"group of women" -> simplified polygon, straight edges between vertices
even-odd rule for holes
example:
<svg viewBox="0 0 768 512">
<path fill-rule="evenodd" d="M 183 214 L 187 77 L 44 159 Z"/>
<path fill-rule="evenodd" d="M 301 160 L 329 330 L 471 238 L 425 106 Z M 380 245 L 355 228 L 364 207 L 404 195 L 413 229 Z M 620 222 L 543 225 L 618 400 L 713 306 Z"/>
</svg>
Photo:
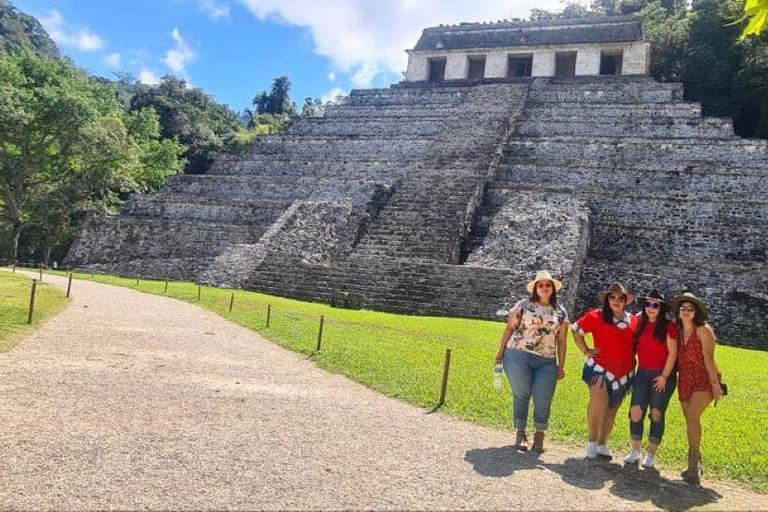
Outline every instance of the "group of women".
<svg viewBox="0 0 768 512">
<path fill-rule="evenodd" d="M 628 307 L 637 300 L 617 281 L 598 294 L 601 307 L 588 311 L 571 325 L 576 346 L 585 357 L 582 378 L 589 391 L 587 459 L 613 458 L 607 442 L 613 428 L 617 412 L 627 393 L 631 391 L 629 418 L 631 449 L 624 459 L 627 464 L 641 463 L 646 468 L 654 467 L 656 453 L 664 434 L 665 412 L 676 386 L 687 426 L 688 466 L 681 476 L 689 483 L 699 483 L 702 472 L 700 445 L 702 433 L 701 415 L 709 404 L 722 398 L 723 392 L 714 358 L 715 335 L 707 321 L 708 311 L 704 303 L 691 293 L 684 293 L 666 301 L 661 291 L 654 289 L 638 298 L 640 313 L 631 314 Z M 516 430 L 515 447 L 519 450 L 528 450 L 526 430 L 530 402 L 532 397 L 534 428 L 532 450 L 542 453 L 556 382 L 565 376 L 566 341 L 569 322 L 567 311 L 556 299 L 563 284 L 545 271 L 539 271 L 527 287 L 529 296 L 517 302 L 511 310 L 495 361 L 503 366 L 512 390 L 514 426 Z M 644 419 L 649 410 L 650 426 L 646 456 L 642 455 Z M 586 336 L 592 334 L 593 347 L 587 345 Z"/>
</svg>

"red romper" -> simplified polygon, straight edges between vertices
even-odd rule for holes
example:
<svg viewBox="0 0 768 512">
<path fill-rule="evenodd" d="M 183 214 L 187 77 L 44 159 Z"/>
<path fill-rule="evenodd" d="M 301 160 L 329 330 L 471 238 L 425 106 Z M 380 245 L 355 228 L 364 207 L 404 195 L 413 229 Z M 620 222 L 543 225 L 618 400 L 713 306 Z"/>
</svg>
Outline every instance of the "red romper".
<svg viewBox="0 0 768 512">
<path fill-rule="evenodd" d="M 694 330 L 687 341 L 679 343 L 677 363 L 679 372 L 678 377 L 678 394 L 680 402 L 687 402 L 695 391 L 711 391 L 711 385 L 709 376 L 704 363 L 704 359 L 702 343 L 697 334 L 697 330 Z"/>
</svg>

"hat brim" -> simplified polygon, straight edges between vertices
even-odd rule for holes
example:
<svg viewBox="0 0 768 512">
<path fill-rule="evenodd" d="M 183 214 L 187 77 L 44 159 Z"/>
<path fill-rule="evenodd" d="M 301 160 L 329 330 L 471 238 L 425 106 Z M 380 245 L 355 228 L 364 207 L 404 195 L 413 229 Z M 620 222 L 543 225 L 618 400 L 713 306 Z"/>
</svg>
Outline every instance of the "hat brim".
<svg viewBox="0 0 768 512">
<path fill-rule="evenodd" d="M 669 305 L 669 303 L 668 302 L 658 298 L 647 296 L 641 296 L 634 298 L 639 302 L 650 300 L 658 302 L 661 304 L 665 305 Z"/>
<path fill-rule="evenodd" d="M 613 291 L 609 292 L 607 291 L 603 291 L 598 294 L 598 297 L 600 302 L 604 302 L 605 301 L 605 297 L 610 293 L 621 293 L 626 296 L 626 300 L 625 305 L 627 305 L 631 304 L 635 301 L 635 297 L 631 294 L 624 292 L 619 292 Z"/>
<path fill-rule="evenodd" d="M 707 320 L 708 316 L 708 309 L 704 303 L 700 299 L 690 296 L 680 295 L 672 298 L 670 302 L 670 308 L 672 312 L 675 316 L 679 317 L 679 307 L 681 303 L 686 302 L 690 302 L 699 311 L 703 321 Z"/>
<path fill-rule="evenodd" d="M 549 281 L 553 283 L 555 288 L 555 291 L 558 292 L 562 289 L 563 285 L 561 281 L 551 278 L 544 278 L 540 279 L 535 279 L 526 285 L 527 291 L 532 294 L 536 283 L 540 281 Z"/>
</svg>

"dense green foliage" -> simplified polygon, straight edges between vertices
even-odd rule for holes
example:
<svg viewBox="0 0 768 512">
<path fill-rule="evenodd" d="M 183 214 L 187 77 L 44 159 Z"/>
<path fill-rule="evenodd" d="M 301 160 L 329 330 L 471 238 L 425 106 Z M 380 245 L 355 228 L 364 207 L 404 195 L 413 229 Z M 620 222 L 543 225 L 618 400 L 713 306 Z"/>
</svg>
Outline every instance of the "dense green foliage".
<svg viewBox="0 0 768 512">
<path fill-rule="evenodd" d="M 749 18 L 749 22 L 745 27 L 742 34 L 742 39 L 750 35 L 760 35 L 768 23 L 768 0 L 746 0 L 744 7 L 744 16 Z"/>
<path fill-rule="evenodd" d="M 64 293 L 58 289 L 46 283 L 39 283 L 36 291 L 34 312 L 32 324 L 27 324 L 32 280 L 28 277 L 0 270 L 0 353 L 9 351 L 19 339 L 36 328 L 45 319 L 58 312 L 67 304 L 67 299 Z"/>
<path fill-rule="evenodd" d="M 0 0 L 0 53 L 16 53 L 20 51 L 29 51 L 43 57 L 59 57 L 59 50 L 37 19 L 18 10 L 6 0 Z"/>
<path fill-rule="evenodd" d="M 453 351 L 444 411 L 467 420 L 494 427 L 511 429 L 510 412 L 511 400 L 508 385 L 498 392 L 492 388 L 492 363 L 503 327 L 501 322 L 464 319 L 409 316 L 378 312 L 337 309 L 323 304 L 309 303 L 251 292 L 235 291 L 233 311 L 229 312 L 232 290 L 203 287 L 199 304 L 243 326 L 256 330 L 277 344 L 312 357 L 319 366 L 347 376 L 383 393 L 431 409 L 437 402 L 446 347 Z M 768 439 L 754 433 L 768 431 L 768 418 L 761 404 L 768 400 L 768 385 L 762 377 L 768 361 L 768 353 L 718 345 L 715 358 L 733 392 L 716 408 L 709 408 L 702 417 L 704 433 L 702 448 L 706 463 L 707 478 L 726 478 L 739 481 L 761 491 L 768 491 Z M 549 436 L 581 450 L 586 442 L 586 409 L 588 393 L 580 378 L 583 359 L 569 339 L 565 379 L 559 382 L 554 401 Z M 687 449 L 684 421 L 678 400 L 674 395 L 667 414 L 667 428 L 658 459 L 663 469 L 679 469 L 685 466 Z M 166 291 L 164 282 L 142 280 L 137 287 L 135 279 L 96 275 L 94 280 L 197 303 L 197 284 L 170 282 Z M 610 445 L 622 456 L 629 447 L 628 404 L 626 399 L 618 415 Z M 315 352 L 321 314 L 324 319 L 321 351 Z M 267 305 L 271 305 L 270 324 L 266 326 Z M 90 279 L 89 274 L 75 274 L 82 279 Z"/>
<path fill-rule="evenodd" d="M 236 113 L 224 105 L 219 104 L 209 95 L 199 88 L 189 87 L 185 81 L 172 76 L 165 76 L 159 85 L 135 84 L 135 93 L 130 101 L 130 111 L 138 111 L 151 106 L 159 115 L 162 139 L 176 139 L 187 148 L 183 156 L 187 161 L 186 173 L 205 173 L 215 154 L 223 149 L 225 139 L 238 132 L 241 128 Z"/>
<path fill-rule="evenodd" d="M 17 259 L 22 234 L 27 231 L 24 256 L 33 251 L 48 260 L 53 249 L 71 236 L 73 225 L 83 214 L 112 212 L 119 203 L 119 194 L 135 191 L 155 191 L 167 176 L 180 171 L 183 163 L 178 157 L 183 149 L 175 140 L 160 140 L 158 117 L 151 108 L 128 114 L 120 105 L 115 89 L 89 77 L 66 60 L 41 58 L 27 51 L 10 55 L 0 55 L 0 230 L 8 257 Z"/>
<path fill-rule="evenodd" d="M 636 14 L 642 18 L 645 37 L 651 44 L 651 75 L 662 82 L 684 82 L 686 99 L 702 102 L 704 115 L 733 117 L 735 132 L 741 136 L 768 138 L 768 34 L 764 33 L 747 39 L 741 37 L 746 24 L 743 15 L 743 0 L 703 0 L 695 2 L 693 11 L 686 8 L 686 3 L 678 0 L 595 0 L 587 10 L 579 4 L 569 4 L 561 14 L 538 10 L 532 13 L 533 19 L 547 19 L 580 16 L 594 17 L 614 15 Z M 757 10 L 766 0 L 751 0 Z M 757 17 L 762 15 L 757 11 L 753 11 Z"/>
</svg>

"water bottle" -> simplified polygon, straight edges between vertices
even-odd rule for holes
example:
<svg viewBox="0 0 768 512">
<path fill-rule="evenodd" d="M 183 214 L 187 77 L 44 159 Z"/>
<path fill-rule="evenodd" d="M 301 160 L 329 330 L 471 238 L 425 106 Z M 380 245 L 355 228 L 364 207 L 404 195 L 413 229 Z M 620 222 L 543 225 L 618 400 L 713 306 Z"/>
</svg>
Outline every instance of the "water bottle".
<svg viewBox="0 0 768 512">
<path fill-rule="evenodd" d="M 493 371 L 494 375 L 493 386 L 496 389 L 500 389 L 502 385 L 502 373 L 503 369 L 501 364 L 494 365 Z"/>
</svg>

